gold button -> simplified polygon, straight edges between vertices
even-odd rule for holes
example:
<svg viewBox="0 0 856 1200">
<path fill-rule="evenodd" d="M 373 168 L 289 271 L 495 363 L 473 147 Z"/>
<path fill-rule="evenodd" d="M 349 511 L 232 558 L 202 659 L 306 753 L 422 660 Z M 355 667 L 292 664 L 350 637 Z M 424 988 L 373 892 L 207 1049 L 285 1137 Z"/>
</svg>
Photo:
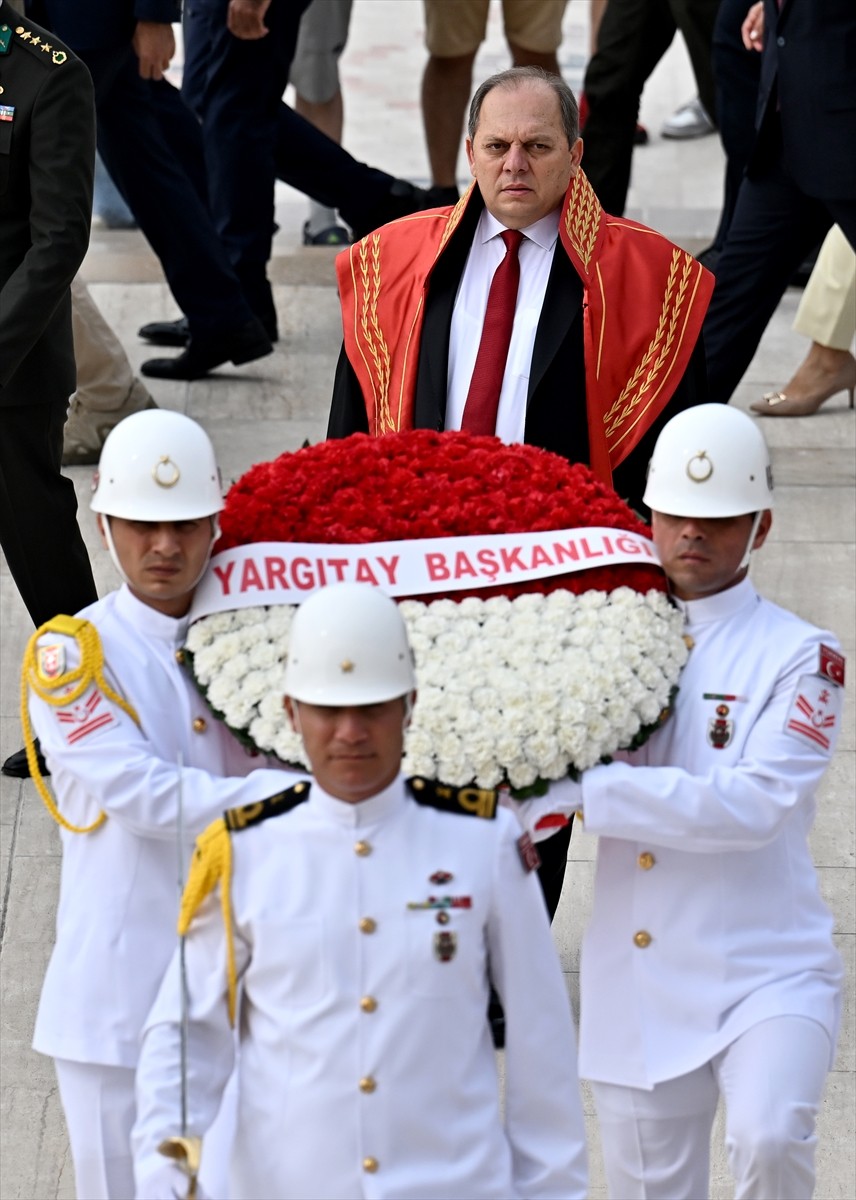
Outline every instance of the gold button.
<svg viewBox="0 0 856 1200">
<path fill-rule="evenodd" d="M 363 1170 L 368 1173 L 375 1173 L 379 1168 L 378 1160 L 374 1157 L 368 1156 L 363 1159 Z"/>
<path fill-rule="evenodd" d="M 374 933 L 377 927 L 376 921 L 369 917 L 364 917 L 359 922 L 359 930 L 365 934 L 370 934 Z"/>
<path fill-rule="evenodd" d="M 198 733 L 204 732 L 207 728 L 207 723 L 205 719 L 201 717 L 198 717 L 193 720 L 192 725 L 193 730 Z"/>
<path fill-rule="evenodd" d="M 656 862 L 654 855 L 650 852 L 643 852 L 638 857 L 638 866 L 644 870 L 650 870 Z"/>
<path fill-rule="evenodd" d="M 651 935 L 646 931 L 642 930 L 635 934 L 633 940 L 635 945 L 639 948 L 647 948 L 653 940 Z"/>
<path fill-rule="evenodd" d="M 372 1013 L 378 1008 L 378 1002 L 371 996 L 363 996 L 360 1001 L 360 1007 L 363 1012 Z"/>
<path fill-rule="evenodd" d="M 359 1080 L 359 1090 L 364 1093 L 368 1094 L 373 1093 L 376 1089 L 376 1082 L 372 1076 L 367 1076 Z"/>
<path fill-rule="evenodd" d="M 356 842 L 354 848 L 356 854 L 364 857 L 370 855 L 372 851 L 372 847 L 370 843 L 361 839 L 360 841 Z"/>
<path fill-rule="evenodd" d="M 175 658 L 177 662 L 181 665 L 183 665 L 185 661 L 185 654 L 183 649 L 180 649 L 175 652 Z"/>
<path fill-rule="evenodd" d="M 307 790 L 308 785 L 305 781 L 301 781 L 294 786 L 293 790 L 295 794 L 301 794 Z"/>
</svg>

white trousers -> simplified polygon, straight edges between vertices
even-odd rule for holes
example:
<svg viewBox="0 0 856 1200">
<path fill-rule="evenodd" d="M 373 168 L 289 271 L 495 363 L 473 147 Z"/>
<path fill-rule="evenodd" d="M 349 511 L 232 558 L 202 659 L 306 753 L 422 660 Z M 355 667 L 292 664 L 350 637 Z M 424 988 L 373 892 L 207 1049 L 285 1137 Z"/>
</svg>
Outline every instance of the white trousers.
<svg viewBox="0 0 856 1200">
<path fill-rule="evenodd" d="M 65 1115 L 74 1167 L 76 1196 L 80 1200 L 134 1200 L 135 1190 L 131 1144 L 131 1133 L 136 1117 L 134 1069 L 54 1059 L 60 1095 Z M 236 1124 L 237 1100 L 236 1073 L 229 1081 L 217 1118 L 206 1135 L 200 1171 L 201 1193 L 215 1200 L 222 1200 L 229 1194 L 228 1167 Z"/>
<path fill-rule="evenodd" d="M 735 1200 L 809 1200 L 814 1188 L 815 1124 L 830 1059 L 830 1040 L 822 1025 L 804 1017 L 784 1016 L 767 1019 L 747 1031 L 712 1061 L 686 1075 L 658 1084 L 651 1091 L 596 1082 L 592 1086 L 600 1129 L 609 1196 L 617 1200 L 702 1200 L 709 1195 L 710 1137 L 720 1094 L 726 1106 L 726 1151 L 735 1183 Z"/>
</svg>

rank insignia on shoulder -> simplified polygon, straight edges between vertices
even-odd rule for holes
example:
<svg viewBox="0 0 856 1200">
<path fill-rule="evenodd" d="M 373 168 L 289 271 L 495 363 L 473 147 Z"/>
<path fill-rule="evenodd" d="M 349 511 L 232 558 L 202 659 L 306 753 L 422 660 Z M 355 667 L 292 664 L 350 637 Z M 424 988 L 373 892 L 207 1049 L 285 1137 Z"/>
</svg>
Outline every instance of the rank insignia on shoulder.
<svg viewBox="0 0 856 1200">
<path fill-rule="evenodd" d="M 408 790 L 417 803 L 446 812 L 479 817 L 491 820 L 495 818 L 498 801 L 497 791 L 472 787 L 454 787 L 416 776 L 407 781 Z"/>
<path fill-rule="evenodd" d="M 819 674 L 839 686 L 843 687 L 845 680 L 845 660 L 844 656 L 822 643 L 819 650 Z"/>
<path fill-rule="evenodd" d="M 309 797 L 310 785 L 308 781 L 300 781 L 292 787 L 265 800 L 226 810 L 223 818 L 227 829 L 232 832 L 237 832 L 261 823 L 269 818 L 278 816 L 290 811 Z"/>
</svg>

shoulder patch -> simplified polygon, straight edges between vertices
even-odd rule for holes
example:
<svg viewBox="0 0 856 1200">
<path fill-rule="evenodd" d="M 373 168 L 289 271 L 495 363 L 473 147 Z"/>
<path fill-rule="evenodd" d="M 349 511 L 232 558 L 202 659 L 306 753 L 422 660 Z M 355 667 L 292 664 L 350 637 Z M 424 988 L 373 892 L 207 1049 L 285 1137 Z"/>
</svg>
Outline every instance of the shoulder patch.
<svg viewBox="0 0 856 1200">
<path fill-rule="evenodd" d="M 231 832 L 238 832 L 262 822 L 269 818 L 278 816 L 290 811 L 309 797 L 310 785 L 309 781 L 300 781 L 290 788 L 262 801 L 226 810 L 223 818 L 227 829 Z"/>
<path fill-rule="evenodd" d="M 818 674 L 826 678 L 838 686 L 844 687 L 845 677 L 845 659 L 843 655 L 825 644 L 821 644 L 819 650 L 819 661 Z"/>
<path fill-rule="evenodd" d="M 30 28 L 20 23 L 15 29 L 15 33 L 21 43 L 31 49 L 47 63 L 51 63 L 55 66 L 60 66 L 68 60 L 68 54 L 62 45 L 54 46 L 49 39 L 49 36 L 41 37 L 46 31 L 35 25 Z"/>
<path fill-rule="evenodd" d="M 407 788 L 414 800 L 421 805 L 432 807 L 441 811 L 462 815 L 473 816 L 491 820 L 495 818 L 498 801 L 498 793 L 493 790 L 481 789 L 471 786 L 458 788 L 420 777 L 413 777 L 407 781 Z"/>
<path fill-rule="evenodd" d="M 61 642 L 38 647 L 37 657 L 38 673 L 41 680 L 47 683 L 61 675 L 65 675 L 65 645 Z"/>
<path fill-rule="evenodd" d="M 785 731 L 795 737 L 829 753 L 833 746 L 840 720 L 843 695 L 839 687 L 829 685 L 824 678 L 814 675 L 804 675 L 799 678 L 785 722 Z"/>
</svg>

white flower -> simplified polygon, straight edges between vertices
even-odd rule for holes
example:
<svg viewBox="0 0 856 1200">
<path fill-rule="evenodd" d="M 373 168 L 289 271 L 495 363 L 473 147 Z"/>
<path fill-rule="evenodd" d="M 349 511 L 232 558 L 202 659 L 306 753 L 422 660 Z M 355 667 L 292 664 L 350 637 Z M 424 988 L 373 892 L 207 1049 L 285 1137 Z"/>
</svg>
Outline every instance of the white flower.
<svg viewBox="0 0 856 1200">
<path fill-rule="evenodd" d="M 406 739 L 405 770 L 454 784 L 493 787 L 505 780 L 515 787 L 564 776 L 571 764 L 582 770 L 631 742 L 642 726 L 656 723 L 688 654 L 682 635 L 684 618 L 662 593 L 652 591 L 643 596 L 622 586 L 611 593 L 588 592 L 578 597 L 565 591 L 526 594 L 513 601 L 503 598 L 403 602 L 400 607 L 415 655 L 419 697 Z M 187 635 L 196 677 L 231 726 L 245 730 L 259 749 L 285 761 L 306 764 L 301 740 L 291 728 L 283 708 L 284 666 L 294 607 L 282 606 L 217 614 L 197 621 Z"/>
</svg>

